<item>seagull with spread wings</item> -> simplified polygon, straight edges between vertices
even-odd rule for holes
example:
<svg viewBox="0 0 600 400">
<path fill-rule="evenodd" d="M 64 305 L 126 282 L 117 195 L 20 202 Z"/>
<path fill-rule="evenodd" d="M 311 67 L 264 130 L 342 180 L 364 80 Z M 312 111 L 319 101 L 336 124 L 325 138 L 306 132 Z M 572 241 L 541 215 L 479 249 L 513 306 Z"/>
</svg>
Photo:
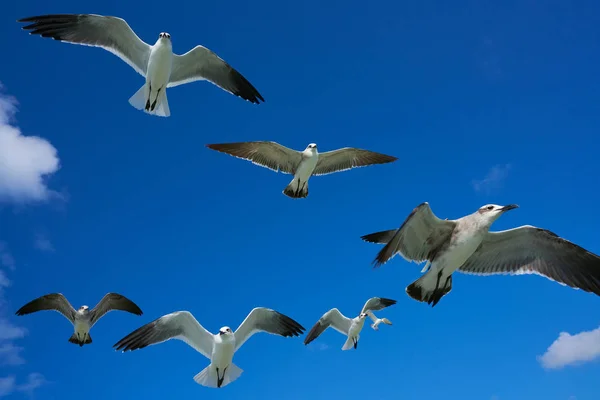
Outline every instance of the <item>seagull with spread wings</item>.
<svg viewBox="0 0 600 400">
<path fill-rule="evenodd" d="M 319 153 L 316 144 L 310 143 L 304 151 L 296 151 L 271 141 L 254 141 L 252 142 L 244 142 L 213 144 L 206 145 L 208 148 L 250 161 L 255 164 L 275 171 L 294 175 L 293 179 L 283 191 L 284 194 L 292 198 L 304 198 L 308 196 L 308 179 L 314 175 L 324 175 L 370 165 L 389 163 L 395 161 L 396 157 L 361 149 L 347 147 L 332 151 Z"/>
<path fill-rule="evenodd" d="M 166 94 L 166 88 L 205 79 L 226 91 L 253 103 L 257 104 L 264 99 L 251 83 L 236 70 L 209 49 L 199 45 L 182 55 L 173 54 L 170 33 L 161 32 L 154 46 L 150 45 L 141 40 L 125 21 L 118 17 L 89 14 L 52 14 L 23 18 L 16 22 L 30 23 L 22 28 L 30 33 L 69 43 L 99 47 L 111 52 L 120 58 L 146 79 L 144 85 L 129 99 L 129 103 L 137 109 L 158 116 L 169 117 L 170 111 Z"/>
<path fill-rule="evenodd" d="M 261 332 L 287 337 L 299 336 L 306 329 L 289 317 L 271 309 L 259 307 L 253 309 L 234 333 L 229 326 L 222 326 L 218 333 L 214 335 L 208 331 L 187 311 L 174 312 L 163 316 L 139 328 L 123 338 L 114 345 L 116 350 L 131 351 L 172 339 L 177 339 L 183 341 L 210 360 L 210 364 L 193 378 L 195 382 L 203 386 L 215 388 L 223 387 L 237 379 L 243 371 L 232 362 L 233 356 L 248 339 L 256 333 Z"/>
<path fill-rule="evenodd" d="M 396 300 L 377 297 L 373 297 L 366 302 L 360 314 L 356 317 L 351 319 L 345 316 L 336 308 L 331 309 L 321 317 L 308 333 L 303 344 L 307 345 L 323 333 L 329 326 L 348 337 L 343 346 L 342 350 L 356 349 L 366 318 L 370 317 L 374 322 L 371 326 L 374 330 L 378 330 L 378 325 L 382 322 L 388 325 L 393 325 L 387 318 L 378 319 L 374 314 L 373 311 L 381 310 L 392 305 L 396 304 Z"/>
<path fill-rule="evenodd" d="M 16 315 L 20 316 L 44 310 L 53 310 L 59 312 L 73 324 L 74 328 L 74 332 L 68 341 L 81 347 L 86 344 L 92 343 L 92 339 L 89 333 L 90 329 L 108 312 L 114 310 L 119 310 L 128 312 L 137 315 L 142 315 L 142 310 L 134 303 L 124 296 L 116 293 L 107 293 L 91 311 L 87 305 L 83 305 L 76 311 L 62 293 L 52 293 L 40 297 L 26 304 L 17 311 Z"/>
<path fill-rule="evenodd" d="M 425 274 L 406 288 L 407 294 L 414 299 L 435 306 L 452 288 L 452 274 L 457 270 L 463 273 L 479 275 L 508 274 L 512 275 L 537 274 L 564 285 L 600 295 L 600 257 L 546 229 L 528 225 L 502 231 L 490 232 L 490 227 L 504 212 L 518 208 L 515 204 L 501 206 L 492 204 L 484 205 L 471 214 L 455 220 L 440 219 L 432 211 L 429 204 L 425 202 L 416 207 L 398 229 L 377 232 L 363 236 L 362 240 L 373 243 L 385 244 L 373 262 L 376 268 L 398 254 L 409 261 L 420 263 L 426 260 Z"/>
</svg>

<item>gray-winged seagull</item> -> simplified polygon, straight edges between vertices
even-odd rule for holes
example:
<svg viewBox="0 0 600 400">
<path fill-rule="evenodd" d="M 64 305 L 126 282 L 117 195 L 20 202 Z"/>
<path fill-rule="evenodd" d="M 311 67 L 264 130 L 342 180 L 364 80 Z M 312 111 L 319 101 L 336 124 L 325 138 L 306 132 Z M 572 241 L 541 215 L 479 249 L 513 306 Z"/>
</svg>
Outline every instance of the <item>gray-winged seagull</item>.
<svg viewBox="0 0 600 400">
<path fill-rule="evenodd" d="M 264 99 L 249 81 L 227 63 L 210 50 L 200 45 L 182 55 L 173 54 L 170 33 L 161 32 L 155 45 L 150 45 L 141 40 L 124 20 L 118 17 L 89 14 L 53 14 L 23 18 L 16 22 L 32 23 L 21 28 L 42 36 L 69 43 L 100 47 L 118 56 L 146 79 L 144 85 L 129 99 L 129 103 L 138 110 L 143 110 L 150 114 L 166 117 L 170 115 L 166 92 L 167 88 L 199 80 L 206 80 L 243 99 L 257 104 Z"/>
<path fill-rule="evenodd" d="M 142 310 L 134 303 L 126 297 L 116 293 L 107 293 L 91 311 L 87 305 L 83 305 L 76 311 L 66 298 L 60 293 L 52 293 L 40 297 L 26 304 L 17 311 L 16 315 L 20 316 L 44 310 L 53 310 L 59 312 L 73 324 L 74 328 L 74 332 L 68 341 L 81 346 L 92 343 L 92 339 L 89 332 L 96 322 L 108 312 L 114 310 L 119 310 L 128 312 L 137 315 L 142 315 Z"/>
<path fill-rule="evenodd" d="M 386 244 L 373 261 L 376 268 L 398 254 L 410 261 L 420 262 L 427 261 L 429 268 L 425 274 L 406 288 L 407 294 L 414 299 L 435 306 L 452 288 L 452 273 L 457 270 L 464 273 L 482 275 L 505 274 L 537 274 L 562 284 L 600 295 L 600 257 L 565 239 L 548 230 L 528 225 L 502 231 L 490 232 L 490 227 L 504 212 L 517 208 L 514 204 L 502 206 L 492 204 L 484 205 L 472 214 L 455 220 L 441 220 L 432 213 L 429 203 L 425 202 L 416 207 L 410 214 L 399 229 L 378 232 L 361 237 L 368 242 Z"/>
<path fill-rule="evenodd" d="M 396 304 L 396 300 L 377 297 L 373 297 L 366 302 L 358 316 L 352 319 L 345 316 L 336 308 L 331 309 L 321 317 L 308 333 L 303 344 L 307 345 L 323 333 L 329 326 L 348 337 L 343 346 L 342 350 L 356 349 L 360 337 L 360 333 L 364 325 L 367 316 L 371 318 L 374 322 L 371 326 L 374 330 L 378 330 L 378 325 L 382 322 L 388 325 L 393 325 L 387 318 L 378 319 L 374 314 L 373 311 L 381 310 L 392 305 Z"/>
<path fill-rule="evenodd" d="M 297 336 L 305 330 L 300 324 L 289 317 L 271 309 L 259 307 L 253 309 L 234 332 L 227 326 L 221 327 L 218 333 L 214 335 L 206 330 L 189 311 L 179 311 L 165 315 L 137 329 L 122 339 L 113 346 L 116 350 L 131 351 L 172 339 L 182 340 L 211 361 L 209 365 L 194 377 L 194 381 L 203 386 L 217 388 L 223 387 L 237 379 L 243 371 L 232 362 L 233 355 L 254 333 L 264 332 L 285 337 Z"/>
<path fill-rule="evenodd" d="M 208 148 L 231 155 L 235 157 L 248 160 L 257 165 L 265 167 L 275 171 L 294 175 L 293 179 L 283 191 L 284 194 L 292 198 L 304 198 L 308 196 L 308 180 L 312 176 L 329 174 L 354 168 L 377 164 L 382 164 L 396 161 L 396 157 L 370 151 L 348 147 L 319 154 L 316 144 L 310 143 L 304 151 L 296 151 L 271 141 L 254 141 L 252 142 L 243 142 L 216 144 L 207 144 Z"/>
</svg>

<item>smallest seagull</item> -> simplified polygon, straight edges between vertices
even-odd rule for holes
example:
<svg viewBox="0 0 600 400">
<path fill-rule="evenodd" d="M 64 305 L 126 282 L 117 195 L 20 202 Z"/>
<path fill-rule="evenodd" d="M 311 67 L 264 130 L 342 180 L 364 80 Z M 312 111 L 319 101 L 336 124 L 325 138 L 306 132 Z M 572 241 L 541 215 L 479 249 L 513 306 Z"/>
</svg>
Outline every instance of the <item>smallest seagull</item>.
<svg viewBox="0 0 600 400">
<path fill-rule="evenodd" d="M 311 329 L 308 333 L 303 344 L 307 345 L 323 333 L 329 326 L 348 337 L 341 350 L 357 349 L 360 333 L 363 328 L 366 318 L 370 317 L 374 322 L 371 326 L 374 330 L 378 330 L 378 325 L 382 322 L 388 325 L 393 325 L 387 318 L 378 319 L 372 311 L 377 311 L 396 304 L 396 300 L 377 297 L 373 297 L 366 302 L 360 314 L 356 317 L 351 319 L 345 316 L 336 308 L 331 309 L 323 315 Z"/>
<path fill-rule="evenodd" d="M 136 315 L 142 315 L 142 310 L 134 303 L 124 296 L 116 293 L 107 293 L 91 311 L 87 305 L 83 305 L 76 311 L 62 293 L 52 293 L 40 297 L 26 304 L 17 311 L 15 315 L 20 316 L 44 310 L 51 310 L 58 311 L 72 323 L 74 327 L 74 334 L 67 340 L 71 343 L 77 344 L 81 347 L 86 344 L 92 344 L 92 339 L 89 332 L 93 325 L 108 312 L 114 310 L 126 311 Z"/>
<path fill-rule="evenodd" d="M 275 171 L 294 175 L 293 179 L 282 192 L 290 198 L 306 198 L 308 194 L 308 179 L 314 175 L 324 175 L 370 165 L 389 163 L 395 161 L 396 157 L 361 149 L 348 147 L 328 152 L 319 153 L 315 143 L 310 143 L 304 151 L 296 151 L 271 141 L 255 141 L 251 142 L 240 142 L 205 145 L 210 149 L 225 153 L 235 157 L 248 160 L 257 165 L 265 167 Z"/>
</svg>

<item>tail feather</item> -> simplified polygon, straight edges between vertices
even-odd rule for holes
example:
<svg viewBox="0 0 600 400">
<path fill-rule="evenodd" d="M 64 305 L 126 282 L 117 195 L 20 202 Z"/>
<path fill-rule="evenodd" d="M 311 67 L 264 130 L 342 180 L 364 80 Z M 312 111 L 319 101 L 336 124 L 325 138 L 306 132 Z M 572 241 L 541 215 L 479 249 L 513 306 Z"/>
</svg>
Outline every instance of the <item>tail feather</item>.
<svg viewBox="0 0 600 400">
<path fill-rule="evenodd" d="M 155 106 L 153 110 L 150 109 L 151 104 L 154 99 L 150 99 L 150 97 L 154 97 L 155 93 L 150 93 L 148 82 L 143 85 L 129 100 L 129 102 L 135 109 L 142 110 L 148 114 L 166 117 L 170 116 L 170 110 L 166 94 L 166 88 L 162 88 L 156 100 Z"/>
<path fill-rule="evenodd" d="M 218 371 L 211 365 L 208 366 L 193 378 L 195 382 L 205 387 L 218 388 L 223 387 L 236 380 L 242 374 L 243 370 L 236 366 L 236 365 L 232 363 L 223 371 Z"/>
<path fill-rule="evenodd" d="M 282 192 L 289 197 L 294 198 L 306 198 L 308 195 L 308 181 L 300 183 L 300 179 L 294 178 Z"/>
<path fill-rule="evenodd" d="M 445 278 L 441 278 L 438 284 L 438 276 L 430 271 L 409 285 L 406 289 L 407 294 L 414 299 L 421 302 L 426 302 L 433 307 L 440 301 L 442 297 L 449 293 L 452 289 L 452 276 Z"/>
<path fill-rule="evenodd" d="M 92 339 L 88 332 L 86 338 L 82 341 L 81 342 L 75 333 L 74 332 L 68 340 L 71 343 L 79 345 L 80 347 L 86 344 L 90 344 L 92 343 Z"/>
<path fill-rule="evenodd" d="M 359 336 L 355 337 L 357 338 L 349 337 L 348 337 L 342 348 L 343 352 L 345 350 L 348 350 L 352 348 L 356 349 L 358 344 L 359 338 Z"/>
</svg>

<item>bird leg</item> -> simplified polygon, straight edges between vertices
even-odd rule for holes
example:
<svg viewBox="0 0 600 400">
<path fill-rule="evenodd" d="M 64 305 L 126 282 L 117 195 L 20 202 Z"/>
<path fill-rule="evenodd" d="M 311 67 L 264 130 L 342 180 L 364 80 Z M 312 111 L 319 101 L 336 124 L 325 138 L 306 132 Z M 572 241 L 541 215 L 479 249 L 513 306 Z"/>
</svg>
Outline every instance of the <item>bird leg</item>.
<svg viewBox="0 0 600 400">
<path fill-rule="evenodd" d="M 223 371 L 223 375 L 220 379 L 219 376 L 219 368 L 216 368 L 217 376 L 217 387 L 219 388 L 221 387 L 224 380 L 225 375 L 226 373 L 227 367 L 225 367 Z"/>
<path fill-rule="evenodd" d="M 149 81 L 149 92 L 147 101 L 145 106 L 145 110 L 148 111 L 150 108 L 150 98 L 151 88 L 151 84 Z"/>
<path fill-rule="evenodd" d="M 156 106 L 159 95 L 162 88 L 159 88 L 157 92 L 156 98 L 155 99 L 150 108 L 151 111 L 155 111 L 154 110 Z"/>
</svg>

